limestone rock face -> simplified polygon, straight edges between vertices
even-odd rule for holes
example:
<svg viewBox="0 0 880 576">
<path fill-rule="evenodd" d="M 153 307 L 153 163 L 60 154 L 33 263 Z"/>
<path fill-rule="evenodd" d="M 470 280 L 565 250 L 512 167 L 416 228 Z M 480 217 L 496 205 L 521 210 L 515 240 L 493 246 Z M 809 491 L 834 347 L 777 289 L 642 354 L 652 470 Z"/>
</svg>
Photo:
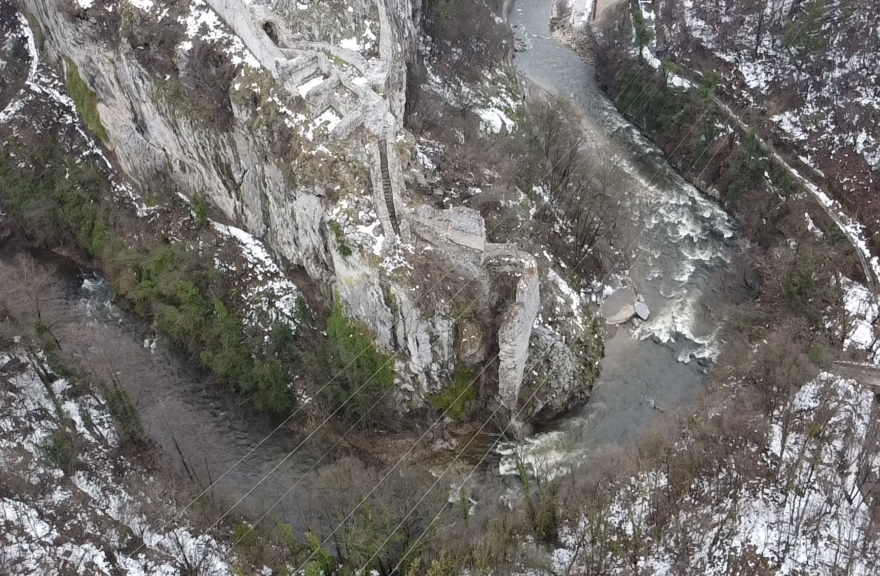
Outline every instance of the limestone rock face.
<svg viewBox="0 0 880 576">
<path fill-rule="evenodd" d="M 465 363 L 471 365 L 479 362 L 486 357 L 487 353 L 484 336 L 484 331 L 478 323 L 470 320 L 464 320 L 459 323 L 458 343 L 459 343 L 458 357 Z"/>
<path fill-rule="evenodd" d="M 536 361 L 529 367 L 533 372 L 532 377 L 527 379 L 535 388 L 543 383 L 544 387 L 536 397 L 533 413 L 543 419 L 550 419 L 558 416 L 573 408 L 583 404 L 589 397 L 590 389 L 582 384 L 591 381 L 598 373 L 598 366 L 591 365 L 578 356 L 578 352 L 588 351 L 593 342 L 579 341 L 580 350 L 567 346 L 546 325 L 534 329 L 531 341 L 532 354 Z"/>
<path fill-rule="evenodd" d="M 520 398 L 530 398 L 526 415 L 528 420 L 542 420 L 553 419 L 582 404 L 589 398 L 592 384 L 599 375 L 599 361 L 604 353 L 604 345 L 600 333 L 597 317 L 585 311 L 581 295 L 552 269 L 541 272 L 542 308 L 531 331 L 528 359 L 521 388 Z"/>
<path fill-rule="evenodd" d="M 521 278 L 517 284 L 515 301 L 503 318 L 498 334 L 499 350 L 499 394 L 501 403 L 509 408 L 514 408 L 518 398 L 529 353 L 529 344 L 533 324 L 541 308 L 540 291 L 540 283 L 536 262 L 532 258 L 526 261 Z"/>
<path fill-rule="evenodd" d="M 187 198 L 201 197 L 215 213 L 262 239 L 277 259 L 303 268 L 325 299 L 338 298 L 346 315 L 368 330 L 378 348 L 394 355 L 398 380 L 395 396 L 401 414 L 421 407 L 449 386 L 457 364 L 477 368 L 498 361 L 497 386 L 484 387 L 508 411 L 521 410 L 523 420 L 554 413 L 585 399 L 592 381 L 576 348 L 587 335 L 586 322 L 573 322 L 564 329 L 536 328 L 547 311 L 569 306 L 585 313 L 580 302 L 563 301 L 558 289 L 545 290 L 546 266 L 514 246 L 489 242 L 480 212 L 464 208 L 442 210 L 425 205 L 406 190 L 402 168 L 410 163 L 413 138 L 403 127 L 407 63 L 417 56 L 421 0 L 346 0 L 346 11 L 317 0 L 196 0 L 178 5 L 173 15 L 156 3 L 100 0 L 72 15 L 58 2 L 19 0 L 42 36 L 44 57 L 60 67 L 71 61 L 97 97 L 97 110 L 108 137 L 105 143 L 128 178 L 145 189 L 161 188 Z M 232 74 L 225 84 L 205 65 L 205 45 L 230 63 Z M 524 393 L 533 382 L 530 363 L 556 378 L 529 403 Z M 516 281 L 503 302 L 498 295 L 512 277 Z"/>
</svg>

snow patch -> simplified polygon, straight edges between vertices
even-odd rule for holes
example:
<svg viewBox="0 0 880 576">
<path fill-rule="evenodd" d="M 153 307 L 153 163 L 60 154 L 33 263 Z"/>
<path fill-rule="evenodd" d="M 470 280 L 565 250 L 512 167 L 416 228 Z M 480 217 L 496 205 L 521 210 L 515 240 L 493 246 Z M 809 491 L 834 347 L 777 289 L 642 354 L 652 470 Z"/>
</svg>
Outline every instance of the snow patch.
<svg viewBox="0 0 880 576">
<path fill-rule="evenodd" d="M 324 78 L 322 76 L 318 76 L 309 80 L 305 83 L 297 88 L 297 90 L 302 97 L 304 97 L 314 88 L 318 86 L 324 82 Z"/>
<path fill-rule="evenodd" d="M 260 317 L 268 316 L 266 324 L 261 326 L 267 333 L 275 321 L 283 321 L 294 329 L 297 325 L 298 307 L 302 306 L 300 291 L 281 271 L 263 244 L 252 235 L 238 228 L 211 221 L 212 226 L 218 233 L 236 240 L 246 261 L 246 269 L 244 276 L 247 287 L 242 299 L 248 309 L 244 316 L 245 322 L 252 326 L 257 325 Z M 221 269 L 226 266 L 225 262 L 218 264 Z"/>
</svg>

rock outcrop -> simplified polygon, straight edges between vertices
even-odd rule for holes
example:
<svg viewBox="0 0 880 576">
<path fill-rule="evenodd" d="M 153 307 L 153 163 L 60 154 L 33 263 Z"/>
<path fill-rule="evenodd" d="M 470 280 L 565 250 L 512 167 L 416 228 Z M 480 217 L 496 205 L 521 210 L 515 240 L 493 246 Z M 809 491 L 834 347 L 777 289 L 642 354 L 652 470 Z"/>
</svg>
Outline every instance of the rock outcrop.
<svg viewBox="0 0 880 576">
<path fill-rule="evenodd" d="M 646 321 L 650 318 L 650 311 L 645 301 L 643 296 L 639 295 L 636 302 L 634 307 L 635 315 L 638 316 L 640 320 Z"/>
<path fill-rule="evenodd" d="M 530 339 L 534 322 L 540 310 L 540 284 L 537 267 L 534 258 L 525 257 L 517 284 L 515 300 L 503 316 L 498 332 L 499 356 L 499 365 L 498 388 L 501 403 L 509 408 L 514 408 L 518 400 L 528 357 Z"/>
<path fill-rule="evenodd" d="M 624 323 L 636 314 L 637 297 L 634 291 L 631 287 L 623 287 L 613 292 L 602 304 L 601 311 L 602 315 L 608 323 L 614 325 Z"/>
<path fill-rule="evenodd" d="M 492 398 L 512 412 L 522 405 L 524 385 L 537 386 L 528 371 L 538 341 L 545 373 L 570 375 L 550 386 L 554 391 L 523 411 L 523 418 L 552 414 L 586 398 L 595 374 L 574 368 L 583 352 L 575 349 L 589 332 L 586 321 L 535 333 L 543 309 L 577 305 L 576 317 L 585 314 L 580 301 L 564 303 L 555 289 L 545 293 L 541 284 L 547 273 L 532 256 L 514 246 L 489 243 L 481 214 L 466 208 L 438 209 L 407 190 L 403 170 L 411 170 L 412 137 L 403 127 L 407 62 L 417 56 L 419 0 L 345 0 L 345 10 L 314 0 L 291 3 L 274 0 L 201 0 L 163 5 L 153 0 L 97 0 L 72 4 L 19 0 L 38 27 L 46 56 L 60 65 L 71 62 L 94 93 L 107 145 L 128 177 L 148 190 L 160 181 L 187 197 L 201 196 L 217 212 L 264 241 L 279 259 L 302 267 L 327 298 L 340 298 L 345 314 L 369 330 L 377 347 L 395 354 L 400 412 L 420 407 L 449 386 L 456 366 L 495 366 L 492 350 L 498 350 L 497 386 Z"/>
</svg>

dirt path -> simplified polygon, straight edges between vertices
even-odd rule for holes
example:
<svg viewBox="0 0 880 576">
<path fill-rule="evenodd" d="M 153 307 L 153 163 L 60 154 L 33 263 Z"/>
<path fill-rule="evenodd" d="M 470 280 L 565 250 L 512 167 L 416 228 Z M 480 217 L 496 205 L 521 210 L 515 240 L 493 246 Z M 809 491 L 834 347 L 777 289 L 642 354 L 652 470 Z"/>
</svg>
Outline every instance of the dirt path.
<svg viewBox="0 0 880 576">
<path fill-rule="evenodd" d="M 815 184 L 790 165 L 772 146 L 762 138 L 726 104 L 716 97 L 715 102 L 734 124 L 745 134 L 754 133 L 761 148 L 766 152 L 796 180 L 802 184 L 804 189 L 816 200 L 819 205 L 835 223 L 854 248 L 862 265 L 868 284 L 869 289 L 876 295 L 878 294 L 878 276 L 871 264 L 872 255 L 867 251 L 867 244 L 858 231 L 861 227 L 858 223 L 843 212 L 842 208 Z"/>
<path fill-rule="evenodd" d="M 838 376 L 855 380 L 861 384 L 872 388 L 880 395 L 880 369 L 876 366 L 859 363 L 841 361 L 837 361 L 829 371 Z"/>
</svg>

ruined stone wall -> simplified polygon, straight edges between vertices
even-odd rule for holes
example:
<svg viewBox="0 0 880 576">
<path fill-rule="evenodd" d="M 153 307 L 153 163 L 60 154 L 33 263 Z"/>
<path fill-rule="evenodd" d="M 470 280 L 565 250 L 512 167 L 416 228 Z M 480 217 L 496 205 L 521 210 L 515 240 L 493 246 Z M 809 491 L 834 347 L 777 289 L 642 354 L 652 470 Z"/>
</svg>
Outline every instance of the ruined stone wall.
<svg viewBox="0 0 880 576">
<path fill-rule="evenodd" d="M 224 20 L 265 68 L 277 76 L 276 61 L 284 59 L 284 55 L 263 30 L 261 26 L 263 21 L 272 19 L 270 14 L 257 14 L 241 0 L 205 0 L 208 5 Z"/>
<path fill-rule="evenodd" d="M 523 379 L 524 371 L 529 355 L 529 344 L 534 323 L 541 308 L 540 281 L 538 270 L 534 257 L 521 253 L 522 275 L 517 284 L 515 301 L 505 313 L 498 331 L 499 357 L 499 380 L 498 384 L 499 398 L 502 404 L 511 410 L 515 408 Z"/>
<path fill-rule="evenodd" d="M 417 207 L 413 212 L 412 232 L 441 247 L 447 246 L 463 247 L 475 252 L 473 257 L 482 262 L 486 246 L 486 236 L 485 221 L 477 211 L 463 207 L 454 207 L 442 210 L 425 205 Z"/>
</svg>

